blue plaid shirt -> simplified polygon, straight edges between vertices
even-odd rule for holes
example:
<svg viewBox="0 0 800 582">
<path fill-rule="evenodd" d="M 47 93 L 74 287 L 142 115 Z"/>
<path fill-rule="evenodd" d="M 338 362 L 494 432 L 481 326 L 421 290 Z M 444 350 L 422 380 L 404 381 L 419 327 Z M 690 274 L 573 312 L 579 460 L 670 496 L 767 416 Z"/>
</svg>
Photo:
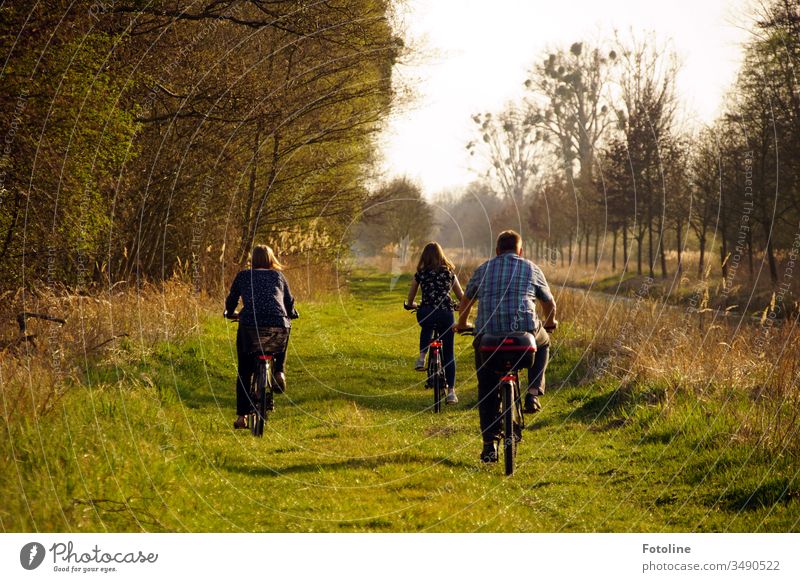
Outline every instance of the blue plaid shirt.
<svg viewBox="0 0 800 582">
<path fill-rule="evenodd" d="M 538 266 L 514 253 L 510 252 L 492 258 L 478 267 L 467 284 L 465 295 L 470 299 L 478 298 L 478 310 L 475 326 L 478 333 L 497 335 L 520 331 L 537 332 L 538 320 L 535 309 L 535 299 L 550 302 L 554 300 L 544 275 Z"/>
</svg>

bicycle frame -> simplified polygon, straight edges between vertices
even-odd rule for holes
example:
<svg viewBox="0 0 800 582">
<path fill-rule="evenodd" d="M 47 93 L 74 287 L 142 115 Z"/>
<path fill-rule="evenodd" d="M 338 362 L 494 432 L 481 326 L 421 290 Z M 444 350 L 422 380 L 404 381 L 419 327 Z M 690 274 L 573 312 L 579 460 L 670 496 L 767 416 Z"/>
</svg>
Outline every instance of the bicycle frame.
<svg viewBox="0 0 800 582">
<path fill-rule="evenodd" d="M 515 468 L 515 460 L 517 444 L 521 437 L 521 432 L 524 428 L 524 418 L 521 405 L 518 370 L 510 370 L 501 377 L 497 387 L 500 391 L 501 399 L 499 420 L 502 427 L 502 439 L 504 450 L 505 475 L 512 475 Z"/>
<path fill-rule="evenodd" d="M 441 356 L 442 342 L 440 338 L 438 330 L 434 329 L 434 334 L 428 350 L 428 364 L 427 368 L 428 372 L 428 377 L 426 386 L 432 386 L 434 393 L 434 412 L 437 413 L 441 412 L 441 405 L 445 395 L 444 373 Z"/>
<path fill-rule="evenodd" d="M 272 390 L 272 380 L 273 358 L 273 354 L 258 354 L 256 357 L 256 365 L 253 375 L 251 379 L 249 396 L 253 410 L 248 417 L 248 426 L 250 426 L 253 436 L 261 437 L 263 434 L 264 425 L 267 419 L 268 413 L 271 407 L 267 405 L 273 397 Z"/>
<path fill-rule="evenodd" d="M 249 354 L 255 361 L 253 373 L 249 381 L 248 397 L 252 410 L 245 418 L 253 436 L 262 437 L 264 425 L 268 417 L 268 412 L 272 410 L 274 357 L 273 353 L 261 351 Z M 238 314 L 229 315 L 223 314 L 227 319 L 238 322 Z M 286 343 L 288 344 L 290 329 L 286 336 Z"/>
</svg>

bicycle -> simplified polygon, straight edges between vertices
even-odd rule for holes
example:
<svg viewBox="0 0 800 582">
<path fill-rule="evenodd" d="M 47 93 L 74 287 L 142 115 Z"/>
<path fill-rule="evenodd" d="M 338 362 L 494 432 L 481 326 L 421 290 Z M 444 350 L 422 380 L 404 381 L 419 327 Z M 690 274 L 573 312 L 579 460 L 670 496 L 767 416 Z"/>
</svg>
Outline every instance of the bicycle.
<svg viewBox="0 0 800 582">
<path fill-rule="evenodd" d="M 479 351 L 481 355 L 482 366 L 486 366 L 500 377 L 496 388 L 501 392 L 499 421 L 501 426 L 500 435 L 503 451 L 505 475 L 509 476 L 514 474 L 518 444 L 522 439 L 522 432 L 525 426 L 520 390 L 519 369 L 531 367 L 536 350 L 535 340 L 531 333 L 518 332 L 500 336 L 484 334 L 480 338 Z M 464 335 L 475 335 L 475 328 L 466 328 L 459 332 Z"/>
<path fill-rule="evenodd" d="M 438 329 L 434 329 L 434 334 L 427 353 L 427 362 L 426 364 L 427 376 L 425 387 L 433 389 L 434 403 L 433 409 L 434 413 L 440 413 L 442 408 L 442 403 L 446 396 L 447 386 L 445 377 L 444 366 L 442 362 L 442 343 Z M 417 307 L 404 303 L 404 308 L 408 311 L 415 312 Z"/>
<path fill-rule="evenodd" d="M 248 398 L 253 410 L 244 416 L 253 436 L 259 437 L 263 436 L 264 427 L 269 415 L 274 409 L 274 396 L 276 384 L 273 371 L 275 354 L 284 351 L 288 342 L 289 328 L 270 327 L 266 328 L 246 328 L 248 344 L 248 357 L 255 358 L 255 369 L 249 381 Z M 224 313 L 225 317 L 233 321 L 239 322 L 239 314 L 230 314 Z"/>
</svg>

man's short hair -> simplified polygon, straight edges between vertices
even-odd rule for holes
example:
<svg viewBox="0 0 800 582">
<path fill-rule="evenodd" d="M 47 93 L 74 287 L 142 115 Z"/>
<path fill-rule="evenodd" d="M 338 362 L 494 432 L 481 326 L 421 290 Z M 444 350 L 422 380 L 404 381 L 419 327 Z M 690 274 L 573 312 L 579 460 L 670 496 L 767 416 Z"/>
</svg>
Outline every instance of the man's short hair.
<svg viewBox="0 0 800 582">
<path fill-rule="evenodd" d="M 514 251 L 514 252 L 519 251 L 522 247 L 522 239 L 520 234 L 513 230 L 508 230 L 501 232 L 498 236 L 496 246 L 498 252 L 502 253 Z"/>
</svg>

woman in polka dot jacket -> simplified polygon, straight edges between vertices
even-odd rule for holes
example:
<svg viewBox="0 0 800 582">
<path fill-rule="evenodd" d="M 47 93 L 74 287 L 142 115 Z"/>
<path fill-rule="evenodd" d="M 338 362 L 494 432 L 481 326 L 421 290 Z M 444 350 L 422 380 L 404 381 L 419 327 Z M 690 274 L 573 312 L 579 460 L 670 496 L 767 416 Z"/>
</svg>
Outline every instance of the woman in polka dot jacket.
<svg viewBox="0 0 800 582">
<path fill-rule="evenodd" d="M 241 297 L 243 307 L 239 314 L 239 326 L 237 337 L 238 370 L 236 383 L 237 405 L 237 419 L 234 423 L 234 428 L 247 428 L 245 416 L 249 413 L 251 406 L 248 395 L 248 385 L 253 372 L 252 346 L 254 342 L 252 334 L 257 330 L 259 335 L 263 335 L 265 330 L 270 331 L 273 338 L 278 338 L 278 349 L 274 350 L 274 368 L 277 392 L 284 392 L 286 385 L 284 370 L 287 342 L 292 319 L 298 317 L 288 282 L 282 272 L 282 266 L 269 246 L 259 244 L 253 248 L 251 264 L 251 269 L 243 270 L 236 275 L 225 303 L 226 314 L 233 314 Z"/>
<path fill-rule="evenodd" d="M 440 245 L 434 241 L 426 245 L 421 254 L 415 275 L 410 288 L 406 305 L 417 308 L 417 319 L 421 328 L 419 356 L 415 364 L 415 370 L 426 371 L 425 358 L 434 330 L 438 331 L 442 344 L 442 351 L 447 386 L 446 404 L 456 404 L 458 400 L 455 391 L 456 366 L 454 356 L 454 339 L 453 330 L 455 305 L 450 295 L 453 291 L 460 302 L 463 292 L 454 270 L 454 265 L 445 255 Z M 422 292 L 421 303 L 418 307 L 414 301 L 419 288 Z"/>
</svg>

